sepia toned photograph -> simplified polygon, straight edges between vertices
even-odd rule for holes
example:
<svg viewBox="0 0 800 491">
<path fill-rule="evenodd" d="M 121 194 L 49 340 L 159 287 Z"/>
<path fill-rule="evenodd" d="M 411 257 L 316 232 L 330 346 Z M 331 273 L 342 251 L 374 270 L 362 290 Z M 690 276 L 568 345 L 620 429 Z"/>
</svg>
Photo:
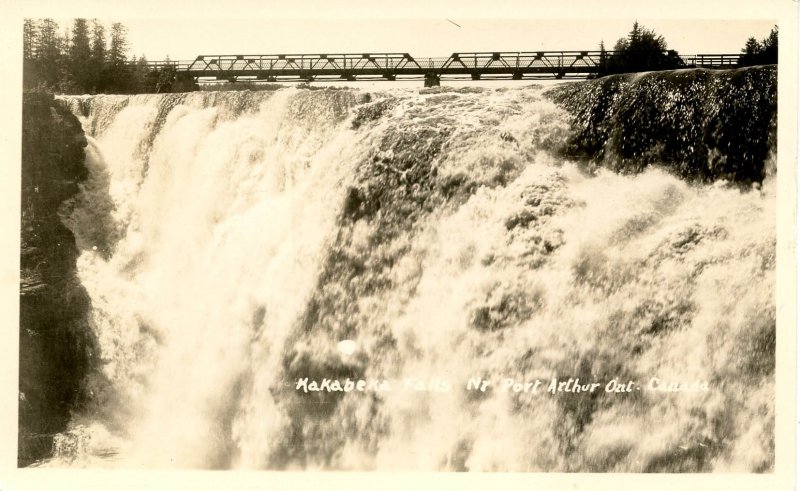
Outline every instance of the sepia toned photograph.
<svg viewBox="0 0 800 491">
<path fill-rule="evenodd" d="M 774 475 L 781 454 L 777 443 L 780 412 L 777 351 L 782 338 L 794 344 L 794 325 L 779 322 L 779 269 L 794 277 L 794 257 L 779 256 L 779 211 L 782 186 L 794 187 L 796 150 L 779 152 L 779 74 L 797 63 L 783 54 L 788 18 L 655 18 L 621 10 L 615 18 L 461 18 L 456 8 L 445 18 L 216 18 L 29 16 L 20 21 L 21 103 L 18 360 L 16 467 L 32 473 L 56 469 L 415 472 Z M 797 119 L 793 98 L 782 109 Z"/>
</svg>

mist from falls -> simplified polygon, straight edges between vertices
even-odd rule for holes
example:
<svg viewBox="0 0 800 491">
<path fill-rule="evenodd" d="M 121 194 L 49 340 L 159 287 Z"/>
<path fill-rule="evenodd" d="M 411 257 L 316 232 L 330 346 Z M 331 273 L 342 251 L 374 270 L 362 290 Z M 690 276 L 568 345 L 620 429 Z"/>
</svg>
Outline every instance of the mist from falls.
<svg viewBox="0 0 800 491">
<path fill-rule="evenodd" d="M 636 175 L 621 175 L 564 158 L 557 150 L 571 130 L 568 116 L 535 86 L 525 88 L 415 91 L 296 90 L 65 98 L 91 137 L 86 159 L 91 175 L 79 198 L 61 211 L 81 250 L 77 271 L 92 300 L 94 330 L 99 341 L 104 371 L 88 381 L 96 405 L 73 418 L 72 429 L 56 438 L 54 465 L 82 466 L 271 469 L 594 471 L 766 471 L 774 463 L 775 177 L 747 189 L 727 183 L 691 184 L 655 167 Z M 500 387 L 502 382 L 577 378 L 583 383 L 635 380 L 644 390 L 628 393 L 519 393 Z M 340 393 L 295 390 L 299 378 L 389 380 L 393 390 Z M 666 381 L 707 381 L 708 392 L 644 391 L 653 376 Z M 473 376 L 495 381 L 487 392 L 464 389 Z M 336 348 L 343 339 L 355 342 L 352 354 Z M 430 390 L 405 390 L 411 378 Z"/>
</svg>

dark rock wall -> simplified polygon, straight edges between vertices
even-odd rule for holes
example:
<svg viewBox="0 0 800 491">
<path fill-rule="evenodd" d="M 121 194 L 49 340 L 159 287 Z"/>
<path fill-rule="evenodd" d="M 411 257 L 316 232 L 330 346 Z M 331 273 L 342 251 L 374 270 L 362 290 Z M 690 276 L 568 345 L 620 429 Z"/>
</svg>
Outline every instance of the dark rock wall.
<svg viewBox="0 0 800 491">
<path fill-rule="evenodd" d="M 585 159 L 620 172 L 638 172 L 650 165 L 663 166 L 682 178 L 703 182 L 724 179 L 745 184 L 762 181 L 766 175 L 765 162 L 776 147 L 775 134 L 777 111 L 777 66 L 772 65 L 730 70 L 681 70 L 634 74 L 614 75 L 591 81 L 560 86 L 548 92 L 548 96 L 566 109 L 572 117 L 573 133 L 560 150 L 569 158 Z"/>
<path fill-rule="evenodd" d="M 25 466 L 50 454 L 54 434 L 65 429 L 73 412 L 87 401 L 82 382 L 91 364 L 95 344 L 88 322 L 90 299 L 76 276 L 76 260 L 79 254 L 73 234 L 62 224 L 58 212 L 61 203 L 78 193 L 80 182 L 87 178 L 88 172 L 84 165 L 84 148 L 87 143 L 79 121 L 65 108 L 56 103 L 50 94 L 26 94 L 23 102 L 21 256 L 19 355 L 20 364 L 19 405 L 18 465 Z"/>
</svg>

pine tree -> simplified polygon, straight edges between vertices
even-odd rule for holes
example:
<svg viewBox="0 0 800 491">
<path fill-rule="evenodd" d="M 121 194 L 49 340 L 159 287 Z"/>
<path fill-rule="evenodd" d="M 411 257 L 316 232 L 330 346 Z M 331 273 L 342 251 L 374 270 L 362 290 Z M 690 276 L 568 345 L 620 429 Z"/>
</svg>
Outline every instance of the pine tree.
<svg viewBox="0 0 800 491">
<path fill-rule="evenodd" d="M 38 78 L 38 74 L 36 64 L 36 54 L 35 47 L 37 43 L 37 31 L 35 22 L 31 19 L 25 19 L 23 27 L 23 89 L 29 89 L 34 87 Z"/>
<path fill-rule="evenodd" d="M 742 49 L 742 53 L 746 55 L 754 55 L 759 54 L 762 48 L 760 44 L 754 37 L 750 37 L 747 41 L 744 48 Z"/>
<path fill-rule="evenodd" d="M 69 78 L 76 86 L 79 91 L 86 92 L 90 91 L 92 74 L 90 65 L 91 51 L 89 36 L 88 25 L 85 19 L 79 18 L 74 20 L 73 24 L 69 54 L 68 70 Z"/>
<path fill-rule="evenodd" d="M 608 58 L 608 54 L 602 39 L 599 46 L 600 53 L 599 58 L 600 75 L 605 74 L 607 70 Z"/>
<path fill-rule="evenodd" d="M 638 21 L 635 21 L 631 30 L 628 36 L 628 41 L 630 46 L 634 46 L 639 43 L 641 36 L 641 30 L 639 26 Z"/>
<path fill-rule="evenodd" d="M 36 27 L 33 19 L 25 19 L 23 27 L 23 60 L 28 61 L 33 61 L 35 54 L 34 48 L 36 41 Z"/>
<path fill-rule="evenodd" d="M 35 67 L 39 78 L 37 86 L 50 87 L 55 87 L 59 80 L 59 66 L 61 61 L 60 40 L 58 33 L 58 24 L 51 19 L 43 19 L 39 24 L 37 29 L 38 33 L 33 46 L 33 50 L 35 54 Z"/>
<path fill-rule="evenodd" d="M 117 22 L 112 24 L 111 28 L 110 45 L 108 51 L 108 78 L 110 86 L 109 88 L 115 92 L 125 92 L 127 85 L 127 68 L 126 63 L 127 59 L 126 52 L 128 47 L 126 38 L 127 30 L 123 24 Z"/>
<path fill-rule="evenodd" d="M 127 30 L 123 24 L 119 23 L 113 23 L 111 30 L 111 38 L 108 59 L 110 65 L 120 65 L 126 63 L 126 52 L 128 47 L 126 38 L 127 34 Z"/>
<path fill-rule="evenodd" d="M 92 39 L 89 68 L 91 76 L 91 84 L 90 88 L 92 92 L 103 92 L 106 86 L 105 77 L 106 51 L 105 27 L 94 18 L 92 21 Z"/>
<path fill-rule="evenodd" d="M 71 36 L 71 29 L 66 27 L 61 36 L 58 37 L 58 49 L 60 53 L 56 69 L 57 73 L 54 89 L 55 92 L 68 94 L 77 93 L 79 90 L 71 75 L 70 58 Z"/>
<path fill-rule="evenodd" d="M 130 88 L 131 92 L 136 93 L 151 92 L 153 91 L 152 84 L 150 80 L 150 70 L 144 54 L 137 59 L 135 56 L 131 62 L 131 81 Z"/>
<path fill-rule="evenodd" d="M 774 26 L 771 30 L 769 36 L 762 41 L 762 53 L 763 51 L 762 63 L 767 64 L 776 64 L 778 61 L 778 27 Z"/>
</svg>

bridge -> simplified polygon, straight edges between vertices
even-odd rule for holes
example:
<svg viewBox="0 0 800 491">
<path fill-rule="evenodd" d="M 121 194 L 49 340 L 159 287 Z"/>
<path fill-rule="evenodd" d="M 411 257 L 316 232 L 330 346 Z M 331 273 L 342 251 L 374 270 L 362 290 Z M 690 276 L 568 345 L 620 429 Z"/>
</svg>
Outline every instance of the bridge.
<svg viewBox="0 0 800 491">
<path fill-rule="evenodd" d="M 231 55 L 202 55 L 191 61 L 159 61 L 147 63 L 152 70 L 174 72 L 174 83 L 187 88 L 201 81 L 263 81 L 270 82 L 343 80 L 350 81 L 422 79 L 427 87 L 438 85 L 442 79 L 469 79 L 473 80 L 502 79 L 540 79 L 587 78 L 603 72 L 618 53 L 614 51 L 537 51 L 533 52 L 482 52 L 454 53 L 446 58 L 416 58 L 406 53 Z M 674 68 L 696 68 L 725 69 L 739 66 L 741 54 L 703 54 L 680 57 L 674 51 L 639 53 L 639 61 L 651 66 L 647 61 L 655 59 L 670 59 Z"/>
</svg>

